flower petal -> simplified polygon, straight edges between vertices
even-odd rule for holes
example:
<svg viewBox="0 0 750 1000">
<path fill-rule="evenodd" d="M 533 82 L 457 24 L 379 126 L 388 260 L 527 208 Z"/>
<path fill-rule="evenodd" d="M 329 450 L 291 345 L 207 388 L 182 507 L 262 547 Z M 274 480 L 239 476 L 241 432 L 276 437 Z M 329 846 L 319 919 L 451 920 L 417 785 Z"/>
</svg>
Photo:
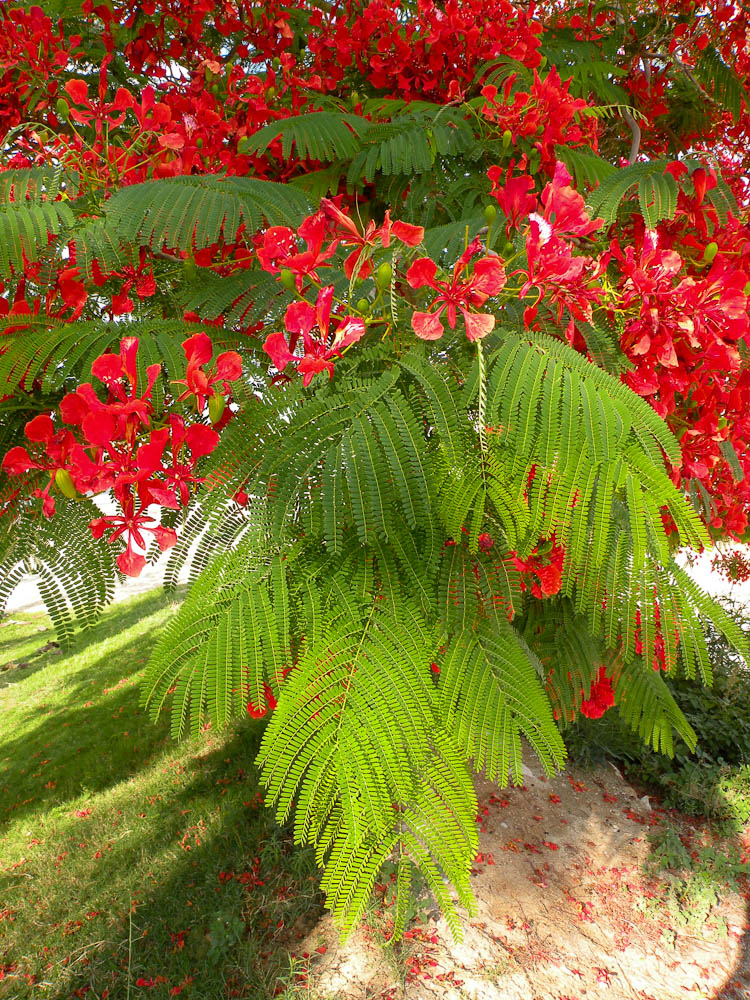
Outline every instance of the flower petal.
<svg viewBox="0 0 750 1000">
<path fill-rule="evenodd" d="M 28 440 L 35 442 L 48 442 L 53 438 L 55 431 L 54 424 L 50 416 L 44 414 L 40 414 L 25 424 L 24 433 Z"/>
<path fill-rule="evenodd" d="M 218 356 L 216 363 L 216 371 L 218 376 L 222 379 L 229 381 L 237 380 L 242 375 L 242 358 L 236 351 L 227 351 Z"/>
<path fill-rule="evenodd" d="M 392 235 L 410 247 L 414 247 L 423 241 L 424 234 L 424 228 L 420 226 L 410 224 L 399 221 L 392 223 Z"/>
<path fill-rule="evenodd" d="M 495 317 L 489 314 L 479 313 L 472 313 L 462 310 L 465 322 L 467 338 L 472 342 L 485 337 L 491 332 L 495 325 Z"/>
<path fill-rule="evenodd" d="M 298 360 L 290 351 L 284 334 L 280 332 L 276 332 L 268 335 L 265 340 L 263 347 L 266 352 L 277 369 L 281 371 L 291 362 Z"/>
<path fill-rule="evenodd" d="M 415 312 L 412 316 L 412 326 L 416 335 L 421 339 L 431 341 L 439 339 L 443 336 L 444 329 L 438 313 L 433 313 Z"/>
<path fill-rule="evenodd" d="M 187 361 L 194 366 L 202 365 L 210 361 L 213 354 L 213 346 L 211 340 L 205 332 L 199 332 L 184 341 L 182 345 Z"/>
<path fill-rule="evenodd" d="M 428 258 L 418 258 L 411 266 L 407 272 L 406 276 L 408 284 L 413 288 L 418 288 L 426 286 L 431 287 L 435 287 L 435 278 L 437 271 L 437 266 L 434 261 Z"/>
</svg>

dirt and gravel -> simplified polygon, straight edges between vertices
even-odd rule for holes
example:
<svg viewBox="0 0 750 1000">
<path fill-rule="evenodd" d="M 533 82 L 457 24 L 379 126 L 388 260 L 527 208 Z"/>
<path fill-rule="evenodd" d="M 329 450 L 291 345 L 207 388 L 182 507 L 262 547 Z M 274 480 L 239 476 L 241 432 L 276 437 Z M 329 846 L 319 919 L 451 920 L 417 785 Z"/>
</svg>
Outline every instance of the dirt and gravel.
<svg viewBox="0 0 750 1000">
<path fill-rule="evenodd" d="M 387 887 L 382 910 L 371 913 L 368 923 L 341 946 L 330 917 L 323 918 L 294 949 L 302 964 L 300 977 L 311 997 L 332 1000 L 516 1000 L 699 1000 L 747 1000 L 750 996 L 750 948 L 747 900 L 739 893 L 729 893 L 701 926 L 680 930 L 658 904 L 660 885 L 642 871 L 650 850 L 648 830 L 665 819 L 657 805 L 631 788 L 612 765 L 592 771 L 572 771 L 548 781 L 525 769 L 524 786 L 501 792 L 485 782 L 478 785 L 480 841 L 473 877 L 478 913 L 464 920 L 464 941 L 455 943 L 444 920 L 424 911 L 398 949 L 383 947 L 389 928 Z"/>
</svg>

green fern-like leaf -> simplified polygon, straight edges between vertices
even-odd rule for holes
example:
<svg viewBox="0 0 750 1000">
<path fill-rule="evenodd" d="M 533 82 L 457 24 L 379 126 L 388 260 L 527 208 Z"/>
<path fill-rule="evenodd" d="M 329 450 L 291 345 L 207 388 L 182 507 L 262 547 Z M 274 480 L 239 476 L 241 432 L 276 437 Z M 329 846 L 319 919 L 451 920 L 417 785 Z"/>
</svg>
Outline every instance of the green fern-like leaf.
<svg viewBox="0 0 750 1000">
<path fill-rule="evenodd" d="M 282 156 L 286 161 L 294 149 L 297 156 L 323 162 L 351 159 L 361 148 L 359 137 L 367 135 L 371 125 L 365 118 L 342 112 L 319 111 L 297 116 L 293 116 L 265 126 L 252 135 L 246 147 L 248 153 L 263 154 L 275 140 L 281 139 Z"/>
<path fill-rule="evenodd" d="M 592 216 L 602 216 L 606 224 L 612 223 L 625 196 L 632 187 L 637 184 L 640 209 L 649 228 L 653 228 L 659 221 L 673 217 L 677 203 L 677 184 L 673 177 L 663 171 L 666 165 L 665 161 L 652 161 L 647 163 L 637 163 L 621 168 L 604 179 L 596 190 L 588 196 L 588 203 Z"/>
<path fill-rule="evenodd" d="M 119 189 L 105 205 L 106 221 L 123 243 L 192 251 L 212 246 L 222 239 L 234 243 L 241 225 L 245 225 L 249 233 L 257 231 L 264 223 L 296 227 L 312 207 L 301 191 L 290 186 L 246 177 L 183 176 L 142 183 Z"/>
<path fill-rule="evenodd" d="M 57 497 L 57 513 L 51 518 L 5 518 L 4 534 L 0 538 L 0 614 L 20 581 L 29 575 L 36 576 L 40 595 L 61 644 L 67 645 L 78 630 L 87 628 L 95 623 L 104 607 L 112 600 L 117 573 L 114 553 L 111 547 L 94 540 L 88 527 L 92 519 L 101 516 L 101 511 L 90 501 L 69 502 Z"/>
<path fill-rule="evenodd" d="M 491 625 L 476 631 L 463 631 L 455 635 L 443 660 L 441 671 L 441 711 L 447 727 L 465 753 L 472 758 L 477 769 L 485 769 L 489 779 L 505 786 L 510 778 L 522 783 L 522 736 L 526 738 L 549 774 L 564 765 L 566 752 L 538 673 L 528 651 L 506 619 L 498 615 Z"/>
<path fill-rule="evenodd" d="M 396 617 L 372 604 L 357 615 L 349 605 L 329 626 L 320 642 L 308 647 L 285 684 L 284 696 L 265 734 L 259 757 L 263 777 L 280 819 L 286 818 L 295 799 L 295 839 L 318 844 L 319 860 L 328 859 L 322 886 L 344 933 L 358 922 L 381 865 L 398 845 L 419 867 L 451 915 L 453 906 L 442 880 L 443 874 L 453 881 L 462 902 L 471 907 L 472 897 L 466 874 L 477 839 L 471 823 L 475 797 L 462 758 L 437 725 L 437 704 L 427 665 L 435 654 L 437 636 L 415 612 L 404 606 Z"/>
</svg>

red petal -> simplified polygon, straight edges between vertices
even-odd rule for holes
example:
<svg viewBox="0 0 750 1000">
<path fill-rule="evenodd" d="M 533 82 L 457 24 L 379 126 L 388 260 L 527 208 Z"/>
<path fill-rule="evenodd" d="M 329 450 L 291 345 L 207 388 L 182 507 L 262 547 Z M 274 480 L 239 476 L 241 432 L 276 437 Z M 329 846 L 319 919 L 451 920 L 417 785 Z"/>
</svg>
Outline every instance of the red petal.
<svg viewBox="0 0 750 1000">
<path fill-rule="evenodd" d="M 155 526 L 152 530 L 156 538 L 156 540 L 161 550 L 164 551 L 176 544 L 178 538 L 177 533 L 173 529 L 162 526 Z"/>
<path fill-rule="evenodd" d="M 308 302 L 292 302 L 287 308 L 285 315 L 285 326 L 287 331 L 305 335 L 309 334 L 315 325 L 316 321 L 315 310 Z"/>
<path fill-rule="evenodd" d="M 495 325 L 495 317 L 489 314 L 477 313 L 472 313 L 462 310 L 465 322 L 467 338 L 472 342 L 485 337 L 491 332 Z"/>
<path fill-rule="evenodd" d="M 92 374 L 106 384 L 118 381 L 125 374 L 123 363 L 121 357 L 115 354 L 104 354 L 97 358 L 92 364 Z"/>
<path fill-rule="evenodd" d="M 132 577 L 138 577 L 146 564 L 146 560 L 144 556 L 135 553 L 129 548 L 117 557 L 117 564 L 124 575 Z"/>
<path fill-rule="evenodd" d="M 182 346 L 187 359 L 190 364 L 194 366 L 202 365 L 211 360 L 213 353 L 213 346 L 211 341 L 206 333 L 200 331 L 183 342 Z"/>
<path fill-rule="evenodd" d="M 392 223 L 392 234 L 402 242 L 411 247 L 417 246 L 422 240 L 424 236 L 424 229 L 423 227 L 410 224 L 399 221 Z"/>
<path fill-rule="evenodd" d="M 28 422 L 25 426 L 25 435 L 30 441 L 37 442 L 47 442 L 51 440 L 55 432 L 55 428 L 53 422 L 49 416 L 45 414 L 40 414 Z"/>
<path fill-rule="evenodd" d="M 133 106 L 135 102 L 133 97 L 128 90 L 122 87 L 119 87 L 116 93 L 113 107 L 120 111 L 126 110 Z"/>
<path fill-rule="evenodd" d="M 202 424 L 193 424 L 186 430 L 186 441 L 191 453 L 193 459 L 209 454 L 218 444 L 220 439 L 218 433 L 214 430 Z"/>
<path fill-rule="evenodd" d="M 242 358 L 237 352 L 231 351 L 227 351 L 218 356 L 216 364 L 216 370 L 217 374 L 220 378 L 228 381 L 232 381 L 240 378 L 242 371 Z"/>
<path fill-rule="evenodd" d="M 67 423 L 75 425 L 80 425 L 83 421 L 90 411 L 89 405 L 83 396 L 75 392 L 67 394 L 61 401 L 60 406 L 60 412 L 63 420 Z"/>
<path fill-rule="evenodd" d="M 281 371 L 291 362 L 297 360 L 294 355 L 290 352 L 284 334 L 277 332 L 268 335 L 264 342 L 264 349 L 277 369 Z"/>
<path fill-rule="evenodd" d="M 76 79 L 68 81 L 65 86 L 66 92 L 76 104 L 83 105 L 88 103 L 88 87 L 85 81 Z"/>
<path fill-rule="evenodd" d="M 169 428 L 163 428 L 152 432 L 149 442 L 142 445 L 138 448 L 136 462 L 139 469 L 150 473 L 154 472 L 162 467 L 162 458 L 165 446 L 169 437 Z"/>
<path fill-rule="evenodd" d="M 500 292 L 506 283 L 506 275 L 504 267 L 497 257 L 488 257 L 477 260 L 474 270 L 474 278 L 471 283 L 473 288 L 488 295 L 494 295 Z"/>
<path fill-rule="evenodd" d="M 82 428 L 84 436 L 89 444 L 103 446 L 110 446 L 116 434 L 117 425 L 115 419 L 110 413 L 104 412 L 90 413 L 83 419 Z"/>
<path fill-rule="evenodd" d="M 158 136 L 158 142 L 163 147 L 178 150 L 183 148 L 185 144 L 185 138 L 177 133 L 166 133 Z"/>
<path fill-rule="evenodd" d="M 362 319 L 354 317 L 349 317 L 337 328 L 334 340 L 335 350 L 342 350 L 351 344 L 356 342 L 363 337 L 366 331 L 365 323 Z"/>
<path fill-rule="evenodd" d="M 39 468 L 38 464 L 31 459 L 27 451 L 22 447 L 18 446 L 9 450 L 4 457 L 2 463 L 2 468 L 10 475 L 19 475 L 27 471 L 32 468 Z"/>
<path fill-rule="evenodd" d="M 126 291 L 112 296 L 111 305 L 112 315 L 116 316 L 128 314 L 132 312 L 134 308 L 134 301 L 128 295 Z"/>
<path fill-rule="evenodd" d="M 428 258 L 419 258 L 410 267 L 406 275 L 408 284 L 413 288 L 418 288 L 426 286 L 431 287 L 435 287 L 434 283 L 437 270 L 437 266 L 434 261 Z M 437 339 L 435 338 L 424 338 L 427 339 Z"/>
<path fill-rule="evenodd" d="M 443 336 L 444 330 L 438 313 L 431 313 L 415 312 L 412 316 L 412 326 L 417 337 L 424 340 L 431 341 L 439 339 Z"/>
</svg>

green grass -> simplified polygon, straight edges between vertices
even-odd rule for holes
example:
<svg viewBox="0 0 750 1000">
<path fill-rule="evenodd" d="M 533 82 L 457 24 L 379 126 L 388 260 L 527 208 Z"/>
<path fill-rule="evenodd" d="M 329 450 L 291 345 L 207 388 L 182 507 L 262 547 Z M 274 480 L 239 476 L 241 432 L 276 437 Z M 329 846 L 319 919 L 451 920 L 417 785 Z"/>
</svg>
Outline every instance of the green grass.
<svg viewBox="0 0 750 1000">
<path fill-rule="evenodd" d="M 253 761 L 263 727 L 247 719 L 222 735 L 206 731 L 199 740 L 172 743 L 165 720 L 153 725 L 138 706 L 139 682 L 152 642 L 175 606 L 158 591 L 115 606 L 67 652 L 50 645 L 55 638 L 47 617 L 16 615 L 0 628 L 0 997 L 115 998 L 267 998 L 289 984 L 289 952 L 296 944 L 296 920 L 314 920 L 321 909 L 311 854 L 297 850 L 263 806 Z"/>
</svg>

